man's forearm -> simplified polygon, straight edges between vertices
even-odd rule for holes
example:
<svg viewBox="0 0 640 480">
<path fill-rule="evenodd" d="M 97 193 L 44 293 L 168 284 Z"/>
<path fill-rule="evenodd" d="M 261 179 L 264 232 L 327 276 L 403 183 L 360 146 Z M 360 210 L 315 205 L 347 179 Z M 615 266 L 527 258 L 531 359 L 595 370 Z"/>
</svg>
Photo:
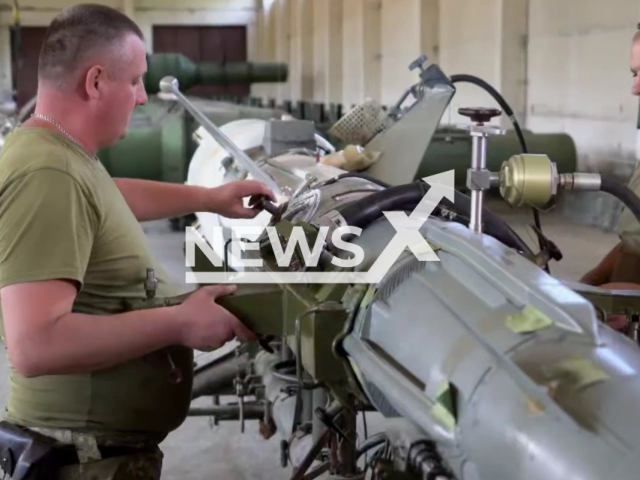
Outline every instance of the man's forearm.
<svg viewBox="0 0 640 480">
<path fill-rule="evenodd" d="M 608 283 L 610 280 L 619 258 L 622 246 L 620 243 L 614 247 L 596 267 L 587 273 L 581 278 L 581 282 L 591 285 L 596 286 Z"/>
<path fill-rule="evenodd" d="M 113 316 L 99 316 L 71 313 L 62 316 L 52 323 L 50 327 L 21 342 L 16 342 L 21 351 L 9 352 L 18 370 L 27 376 L 82 374 L 112 367 L 177 343 L 180 336 L 180 325 L 175 313 L 175 306 L 130 312 Z"/>
<path fill-rule="evenodd" d="M 134 179 L 115 179 L 116 184 L 138 221 L 147 221 L 178 217 L 204 210 L 204 193 L 207 189 L 201 187 Z"/>
</svg>

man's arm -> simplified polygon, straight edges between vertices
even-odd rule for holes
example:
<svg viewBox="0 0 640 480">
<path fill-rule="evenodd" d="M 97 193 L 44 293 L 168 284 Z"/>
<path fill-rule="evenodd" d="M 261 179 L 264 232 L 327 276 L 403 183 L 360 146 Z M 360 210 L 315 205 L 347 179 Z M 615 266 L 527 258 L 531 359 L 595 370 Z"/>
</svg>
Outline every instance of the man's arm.
<svg viewBox="0 0 640 480">
<path fill-rule="evenodd" d="M 614 247 L 596 267 L 585 274 L 580 280 L 583 283 L 594 286 L 598 286 L 609 283 L 610 280 L 620 256 L 622 244 L 620 243 Z"/>
<path fill-rule="evenodd" d="M 243 207 L 243 198 L 255 195 L 265 195 L 275 201 L 274 195 L 265 184 L 255 181 L 240 181 L 214 188 L 210 188 L 137 179 L 120 179 L 115 179 L 116 184 L 138 221 L 147 221 L 178 217 L 197 212 L 208 212 L 217 213 L 232 218 L 252 218 L 259 212 Z"/>
<path fill-rule="evenodd" d="M 136 218 L 140 221 L 144 221 L 178 217 L 203 210 L 205 203 L 205 194 L 206 188 L 187 185 L 136 179 L 129 179 L 119 178 L 115 180 L 116 184 Z"/>
<path fill-rule="evenodd" d="M 218 348 L 226 342 L 237 336 L 245 340 L 255 340 L 255 336 L 235 317 L 214 302 L 217 296 L 232 293 L 235 287 L 227 286 L 206 287 L 193 294 L 180 306 L 143 310 L 108 316 L 87 315 L 70 312 L 77 292 L 74 283 L 62 280 L 47 281 L 16 284 L 2 288 L 1 299 L 7 348 L 12 364 L 21 375 L 28 377 L 47 375 L 80 374 L 108 368 L 145 355 L 171 345 L 184 345 L 191 348 L 206 350 Z"/>
</svg>

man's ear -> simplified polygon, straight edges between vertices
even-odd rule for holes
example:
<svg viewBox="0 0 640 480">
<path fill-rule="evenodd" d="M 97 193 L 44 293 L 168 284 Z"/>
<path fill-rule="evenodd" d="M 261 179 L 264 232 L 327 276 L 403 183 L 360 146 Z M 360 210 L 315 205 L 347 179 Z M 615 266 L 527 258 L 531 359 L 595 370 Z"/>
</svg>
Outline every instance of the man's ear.
<svg viewBox="0 0 640 480">
<path fill-rule="evenodd" d="M 100 95 L 102 91 L 103 84 L 106 80 L 105 76 L 106 74 L 105 69 L 101 66 L 97 65 L 91 67 L 87 72 L 85 76 L 85 91 L 89 99 L 97 99 Z"/>
</svg>

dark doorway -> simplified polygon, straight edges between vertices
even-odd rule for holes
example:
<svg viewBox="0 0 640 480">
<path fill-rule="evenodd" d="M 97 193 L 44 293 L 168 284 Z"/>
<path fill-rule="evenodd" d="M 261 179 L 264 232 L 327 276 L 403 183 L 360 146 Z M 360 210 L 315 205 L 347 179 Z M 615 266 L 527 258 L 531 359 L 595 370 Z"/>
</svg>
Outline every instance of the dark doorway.
<svg viewBox="0 0 640 480">
<path fill-rule="evenodd" d="M 247 62 L 247 53 L 246 26 L 155 26 L 153 30 L 153 47 L 154 53 L 181 53 L 195 62 Z M 250 84 L 240 85 L 200 86 L 194 87 L 187 92 L 191 95 L 206 97 L 216 95 L 248 96 L 250 92 Z"/>
<path fill-rule="evenodd" d="M 37 82 L 38 60 L 40 51 L 46 32 L 46 27 L 22 27 L 20 33 L 20 41 L 16 42 L 15 32 L 11 29 L 11 43 L 12 53 L 11 58 L 13 79 L 12 83 L 13 87 L 16 92 L 16 101 L 20 109 L 23 106 L 37 94 Z"/>
<path fill-rule="evenodd" d="M 246 62 L 247 56 L 246 26 L 217 26 L 213 27 L 201 26 L 155 26 L 153 32 L 153 48 L 155 53 L 181 53 L 196 62 L 208 61 L 217 62 Z M 46 27 L 21 27 L 19 46 L 12 30 L 11 36 L 13 84 L 19 109 L 37 94 L 37 74 L 40 49 L 46 33 Z M 224 95 L 245 96 L 250 95 L 250 85 L 207 86 L 200 86 L 190 89 L 188 94 L 202 96 Z"/>
</svg>

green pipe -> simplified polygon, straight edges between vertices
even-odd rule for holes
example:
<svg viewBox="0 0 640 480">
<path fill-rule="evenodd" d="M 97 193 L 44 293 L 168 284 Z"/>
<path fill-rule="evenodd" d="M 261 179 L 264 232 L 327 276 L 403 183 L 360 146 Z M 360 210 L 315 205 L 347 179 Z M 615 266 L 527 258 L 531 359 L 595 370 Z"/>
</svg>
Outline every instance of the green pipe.
<svg viewBox="0 0 640 480">
<path fill-rule="evenodd" d="M 158 94 L 160 80 L 167 75 L 172 75 L 178 79 L 181 90 L 185 91 L 192 87 L 200 85 L 215 85 L 246 84 L 268 82 L 286 82 L 288 77 L 288 65 L 283 63 L 252 63 L 248 62 L 226 63 L 207 62 L 195 63 L 183 55 L 179 54 L 156 54 L 147 56 L 147 73 L 144 79 L 145 88 L 149 94 Z"/>
<path fill-rule="evenodd" d="M 421 178 L 454 169 L 456 186 L 462 186 L 466 184 L 467 169 L 471 167 L 472 144 L 471 137 L 467 131 L 453 128 L 442 128 L 437 130 L 417 171 L 415 179 Z M 527 130 L 523 132 L 529 153 L 534 154 L 547 154 L 557 165 L 559 173 L 575 172 L 577 168 L 577 153 L 575 144 L 569 135 L 562 133 L 543 133 L 535 134 Z M 511 130 L 504 135 L 495 135 L 489 136 L 487 144 L 487 169 L 494 172 L 498 172 L 503 162 L 522 152 L 515 132 Z"/>
<path fill-rule="evenodd" d="M 166 103 L 152 100 L 148 104 L 137 109 L 127 137 L 114 146 L 99 152 L 99 158 L 113 177 L 136 178 L 180 183 L 186 180 L 188 166 L 196 146 L 191 135 L 200 125 L 181 110 L 170 112 Z M 436 132 L 414 178 L 422 178 L 445 171 L 454 169 L 456 186 L 464 186 L 466 182 L 466 173 L 471 163 L 471 138 L 468 131 L 452 128 L 440 128 Z M 525 130 L 524 135 L 530 152 L 536 154 L 546 154 L 557 164 L 559 173 L 569 173 L 577 170 L 577 154 L 574 142 L 569 135 L 562 133 L 536 134 Z M 215 124 L 220 125 L 239 118 L 271 118 L 276 116 L 276 110 L 256 109 L 194 99 Z M 503 162 L 512 156 L 521 153 L 517 137 L 513 131 L 509 131 L 505 136 L 489 136 L 487 152 L 487 168 L 495 172 L 499 171 Z"/>
</svg>

